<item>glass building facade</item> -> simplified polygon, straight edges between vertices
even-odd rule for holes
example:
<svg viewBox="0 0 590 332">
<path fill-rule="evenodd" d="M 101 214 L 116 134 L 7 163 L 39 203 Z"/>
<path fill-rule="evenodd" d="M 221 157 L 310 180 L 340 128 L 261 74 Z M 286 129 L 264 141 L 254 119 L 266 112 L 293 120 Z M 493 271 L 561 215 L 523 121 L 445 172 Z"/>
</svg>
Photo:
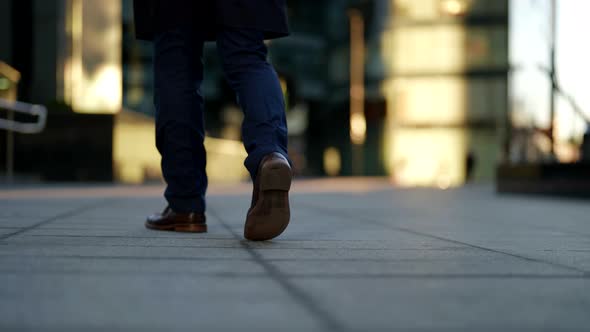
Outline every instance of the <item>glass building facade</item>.
<svg viewBox="0 0 590 332">
<path fill-rule="evenodd" d="M 288 12 L 292 33 L 291 37 L 269 42 L 270 58 L 281 78 L 288 103 L 288 114 L 294 158 L 301 172 L 312 175 L 327 174 L 388 175 L 399 184 L 447 187 L 462 184 L 467 178 L 490 179 L 493 175 L 495 162 L 500 155 L 502 130 L 505 126 L 507 107 L 508 41 L 508 0 L 389 0 L 309 1 L 288 1 Z M 152 64 L 150 45 L 132 39 L 131 0 L 123 0 L 123 7 L 123 102 L 125 106 L 147 114 L 153 114 L 152 98 L 153 84 L 150 72 Z M 350 49 L 349 18 L 346 12 L 354 8 L 362 14 L 364 23 L 366 141 L 361 145 L 363 167 L 359 170 L 352 167 L 354 150 L 349 137 L 350 117 Z M 207 45 L 204 56 L 206 70 L 203 91 L 206 96 L 206 112 L 209 136 L 240 140 L 239 125 L 241 118 L 231 91 L 224 83 L 214 45 Z"/>
<path fill-rule="evenodd" d="M 384 147 L 387 154 L 387 168 L 395 181 L 401 184 L 445 187 L 462 184 L 468 178 L 491 179 L 501 152 L 503 131 L 507 117 L 508 39 L 508 1 L 458 0 L 395 0 L 390 2 L 388 26 L 381 35 L 381 50 L 387 76 L 381 87 L 387 102 L 387 127 Z"/>
<path fill-rule="evenodd" d="M 297 173 L 308 175 L 387 175 L 398 184 L 446 187 L 462 184 L 467 178 L 490 179 L 504 143 L 502 139 L 507 117 L 508 63 L 508 0 L 287 0 L 292 35 L 288 38 L 269 41 L 270 59 L 279 74 L 288 106 L 287 111 L 290 133 L 290 148 Z M 76 112 L 114 114 L 113 155 L 116 174 L 128 174 L 136 182 L 158 176 L 159 158 L 153 146 L 153 107 L 152 44 L 134 39 L 132 0 L 13 0 L 1 3 L 6 20 L 0 20 L 0 36 L 7 41 L 0 46 L 0 54 L 6 62 L 22 69 L 20 99 L 40 103 L 64 103 Z M 242 118 L 233 93 L 224 80 L 214 43 L 207 43 L 204 51 L 205 73 L 203 87 L 208 140 L 212 153 L 211 160 L 240 166 L 243 153 L 240 143 L 240 126 Z M 351 54 L 350 10 L 360 14 L 363 33 L 360 49 L 364 62 L 362 66 L 363 87 L 362 119 L 351 121 Z M 363 144 L 351 143 L 351 122 L 363 130 Z M 231 170 L 224 173 L 247 174 Z M 142 160 L 132 167 L 133 159 Z M 222 159 L 231 154 L 233 160 Z"/>
</svg>

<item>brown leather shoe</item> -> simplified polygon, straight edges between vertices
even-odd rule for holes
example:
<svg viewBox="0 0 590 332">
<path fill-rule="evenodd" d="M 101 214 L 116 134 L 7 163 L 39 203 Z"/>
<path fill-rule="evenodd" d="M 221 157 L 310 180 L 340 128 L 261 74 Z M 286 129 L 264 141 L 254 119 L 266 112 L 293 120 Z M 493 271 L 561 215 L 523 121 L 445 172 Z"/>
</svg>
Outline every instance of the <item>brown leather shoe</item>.
<svg viewBox="0 0 590 332">
<path fill-rule="evenodd" d="M 175 213 L 169 206 L 161 213 L 157 213 L 150 216 L 146 219 L 145 226 L 148 228 L 158 230 L 165 230 L 181 232 L 189 232 L 200 233 L 207 232 L 206 218 L 203 213 Z"/>
<path fill-rule="evenodd" d="M 269 240 L 281 234 L 287 228 L 290 218 L 290 213 L 288 193 L 290 189 L 292 177 L 291 167 L 285 157 L 278 153 L 273 153 L 264 157 L 260 164 L 254 184 L 251 207 L 248 212 L 245 224 L 244 233 L 244 237 L 249 240 L 258 241 Z"/>
</svg>

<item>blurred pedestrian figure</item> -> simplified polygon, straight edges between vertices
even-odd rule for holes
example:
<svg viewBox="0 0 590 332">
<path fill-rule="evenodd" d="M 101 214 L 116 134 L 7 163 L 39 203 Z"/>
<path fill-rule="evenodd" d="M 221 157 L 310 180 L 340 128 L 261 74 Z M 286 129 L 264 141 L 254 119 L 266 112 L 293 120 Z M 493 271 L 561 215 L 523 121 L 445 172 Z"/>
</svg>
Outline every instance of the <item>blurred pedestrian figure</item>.
<svg viewBox="0 0 590 332">
<path fill-rule="evenodd" d="M 587 123 L 587 127 L 585 132 L 583 136 L 582 145 L 581 143 L 580 149 L 581 161 L 584 162 L 589 163 L 590 161 L 590 123 Z"/>
<path fill-rule="evenodd" d="M 205 197 L 207 186 L 206 155 L 203 143 L 205 134 L 201 85 L 203 78 L 202 50 L 204 42 L 215 41 L 226 79 L 236 95 L 244 114 L 242 137 L 248 155 L 244 163 L 254 183 L 251 206 L 246 217 L 244 236 L 251 240 L 266 240 L 276 237 L 284 231 L 290 219 L 288 192 L 290 188 L 292 173 L 287 152 L 287 129 L 283 96 L 277 74 L 267 60 L 267 49 L 263 40 L 288 35 L 284 0 L 227 0 L 205 1 L 183 0 L 134 0 L 136 38 L 153 41 L 156 121 L 156 145 L 162 157 L 161 167 L 167 186 L 164 195 L 169 205 L 163 212 L 147 217 L 146 228 L 190 232 L 206 232 Z"/>
<path fill-rule="evenodd" d="M 466 157 L 465 172 L 465 182 L 471 182 L 473 179 L 473 173 L 476 163 L 476 157 L 475 153 L 471 150 L 469 150 Z"/>
</svg>

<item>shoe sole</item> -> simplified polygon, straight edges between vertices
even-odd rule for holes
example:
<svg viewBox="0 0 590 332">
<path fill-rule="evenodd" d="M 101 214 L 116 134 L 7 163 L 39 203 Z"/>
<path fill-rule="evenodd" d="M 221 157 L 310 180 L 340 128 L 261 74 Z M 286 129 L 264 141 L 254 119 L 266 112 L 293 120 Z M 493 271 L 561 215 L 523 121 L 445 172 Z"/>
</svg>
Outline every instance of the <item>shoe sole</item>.
<svg viewBox="0 0 590 332">
<path fill-rule="evenodd" d="M 289 166 L 283 163 L 278 163 L 262 168 L 260 172 L 259 197 L 256 205 L 252 208 L 247 217 L 244 229 L 244 237 L 249 240 L 256 241 L 262 241 L 269 240 L 278 236 L 286 229 L 290 221 L 289 192 L 291 186 L 292 176 L 292 172 Z"/>
<path fill-rule="evenodd" d="M 182 232 L 197 233 L 203 233 L 207 232 L 207 224 L 179 224 L 163 226 L 157 226 L 150 224 L 147 221 L 145 224 L 146 228 L 155 230 L 168 231 Z"/>
</svg>

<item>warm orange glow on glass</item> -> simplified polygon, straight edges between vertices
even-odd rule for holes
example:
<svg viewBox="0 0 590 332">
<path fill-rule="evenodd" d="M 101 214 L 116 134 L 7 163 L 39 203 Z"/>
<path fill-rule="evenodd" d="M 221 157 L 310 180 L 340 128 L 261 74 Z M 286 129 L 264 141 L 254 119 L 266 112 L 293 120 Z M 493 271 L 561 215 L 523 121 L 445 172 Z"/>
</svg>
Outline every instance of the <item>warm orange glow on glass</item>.
<svg viewBox="0 0 590 332">
<path fill-rule="evenodd" d="M 121 2 L 117 0 L 69 0 L 66 27 L 71 46 L 71 52 L 65 63 L 64 88 L 64 97 L 76 112 L 91 113 L 115 113 L 120 110 L 122 101 L 121 44 L 122 40 L 121 17 Z"/>
</svg>

